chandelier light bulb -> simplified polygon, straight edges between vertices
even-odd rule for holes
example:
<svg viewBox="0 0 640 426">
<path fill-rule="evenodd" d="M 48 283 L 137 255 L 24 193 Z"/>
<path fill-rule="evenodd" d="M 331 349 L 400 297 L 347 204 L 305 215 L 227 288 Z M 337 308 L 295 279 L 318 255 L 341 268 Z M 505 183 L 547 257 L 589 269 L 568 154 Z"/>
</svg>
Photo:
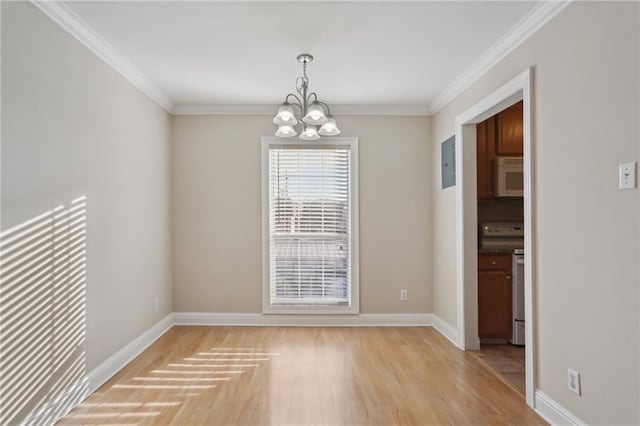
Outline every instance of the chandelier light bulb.
<svg viewBox="0 0 640 426">
<path fill-rule="evenodd" d="M 321 125 L 327 121 L 324 111 L 323 107 L 317 102 L 313 102 L 309 107 L 309 109 L 303 120 L 305 123 L 315 125 Z"/>
<path fill-rule="evenodd" d="M 280 125 L 278 128 L 277 133 L 276 131 L 275 136 L 280 137 L 292 137 L 297 135 L 297 133 L 293 127 L 289 125 Z"/>
<path fill-rule="evenodd" d="M 300 139 L 303 140 L 316 140 L 320 139 L 320 136 L 314 126 L 306 126 L 304 130 L 300 135 Z"/>
<path fill-rule="evenodd" d="M 335 136 L 340 134 L 341 132 L 339 128 L 337 126 L 335 119 L 329 117 L 326 122 L 322 125 L 318 131 L 319 134 L 323 136 Z"/>
<path fill-rule="evenodd" d="M 274 117 L 273 122 L 279 126 L 284 125 L 293 126 L 297 124 L 297 121 L 294 115 L 293 109 L 288 103 L 283 103 L 279 108 L 277 115 Z"/>
</svg>

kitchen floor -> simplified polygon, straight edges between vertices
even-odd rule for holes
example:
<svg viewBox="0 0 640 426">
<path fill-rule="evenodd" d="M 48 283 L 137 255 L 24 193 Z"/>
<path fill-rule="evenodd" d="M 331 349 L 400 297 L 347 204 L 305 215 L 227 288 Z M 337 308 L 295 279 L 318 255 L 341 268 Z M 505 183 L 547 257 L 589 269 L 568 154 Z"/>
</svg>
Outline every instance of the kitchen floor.
<svg viewBox="0 0 640 426">
<path fill-rule="evenodd" d="M 525 395 L 525 350 L 524 346 L 515 346 L 507 344 L 482 344 L 480 351 L 469 351 L 489 366 L 510 386 L 524 397 Z"/>
</svg>

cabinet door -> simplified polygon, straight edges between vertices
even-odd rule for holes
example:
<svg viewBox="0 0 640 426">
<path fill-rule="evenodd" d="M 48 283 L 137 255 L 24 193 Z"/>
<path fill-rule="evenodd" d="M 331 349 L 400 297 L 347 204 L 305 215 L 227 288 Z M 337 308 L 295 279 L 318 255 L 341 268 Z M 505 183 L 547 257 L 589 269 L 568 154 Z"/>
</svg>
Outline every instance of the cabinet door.
<svg viewBox="0 0 640 426">
<path fill-rule="evenodd" d="M 496 154 L 500 156 L 523 156 L 523 102 L 521 101 L 497 114 L 497 129 Z"/>
<path fill-rule="evenodd" d="M 477 124 L 476 128 L 477 144 L 477 197 L 478 201 L 489 201 L 493 199 L 493 166 L 495 139 L 495 118 L 493 117 L 485 121 Z"/>
<path fill-rule="evenodd" d="M 512 337 L 512 289 L 511 277 L 509 272 L 503 270 L 499 271 L 480 270 L 478 274 L 478 317 L 479 337 L 482 339 L 508 339 Z"/>
</svg>

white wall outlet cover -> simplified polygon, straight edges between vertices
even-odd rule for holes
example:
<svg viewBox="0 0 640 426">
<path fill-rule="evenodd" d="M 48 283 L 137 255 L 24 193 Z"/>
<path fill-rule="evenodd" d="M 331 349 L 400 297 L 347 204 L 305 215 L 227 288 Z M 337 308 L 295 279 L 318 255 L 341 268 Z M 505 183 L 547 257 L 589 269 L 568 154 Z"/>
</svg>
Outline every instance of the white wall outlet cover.
<svg viewBox="0 0 640 426">
<path fill-rule="evenodd" d="M 408 291 L 403 289 L 400 293 L 400 297 L 401 301 L 407 301 L 408 299 Z"/>
<path fill-rule="evenodd" d="M 568 369 L 568 388 L 571 392 L 575 393 L 580 396 L 581 394 L 580 377 L 580 373 L 577 372 L 571 369 Z"/>
<path fill-rule="evenodd" d="M 619 189 L 632 189 L 636 188 L 636 162 L 630 162 L 630 163 L 619 164 Z"/>
</svg>

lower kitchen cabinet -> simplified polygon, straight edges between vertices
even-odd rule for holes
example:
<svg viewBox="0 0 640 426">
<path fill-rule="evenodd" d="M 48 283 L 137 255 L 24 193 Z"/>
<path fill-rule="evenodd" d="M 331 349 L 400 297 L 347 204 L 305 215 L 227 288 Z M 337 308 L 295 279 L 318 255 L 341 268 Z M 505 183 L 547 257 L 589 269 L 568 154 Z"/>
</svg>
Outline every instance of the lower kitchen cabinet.
<svg viewBox="0 0 640 426">
<path fill-rule="evenodd" d="M 480 254 L 478 263 L 479 267 L 478 274 L 478 318 L 479 336 L 481 340 L 506 340 L 512 338 L 512 288 L 511 265 L 511 254 Z"/>
</svg>

